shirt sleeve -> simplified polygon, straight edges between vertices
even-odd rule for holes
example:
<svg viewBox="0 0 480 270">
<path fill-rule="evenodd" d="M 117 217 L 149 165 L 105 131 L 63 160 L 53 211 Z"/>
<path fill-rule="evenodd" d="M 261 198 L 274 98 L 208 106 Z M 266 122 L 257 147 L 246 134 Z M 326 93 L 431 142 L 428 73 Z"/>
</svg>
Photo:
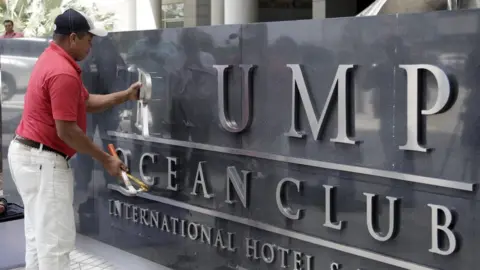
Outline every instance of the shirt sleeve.
<svg viewBox="0 0 480 270">
<path fill-rule="evenodd" d="M 90 94 L 87 88 L 82 84 L 82 88 L 84 92 L 84 96 L 85 95 L 83 98 L 85 101 L 86 103 L 89 98 Z"/>
<path fill-rule="evenodd" d="M 49 92 L 52 110 L 53 117 L 55 120 L 72 121 L 77 121 L 77 117 L 80 99 L 84 90 L 82 85 L 78 79 L 73 76 L 65 74 L 61 74 L 55 76 L 50 79 L 47 86 Z"/>
</svg>

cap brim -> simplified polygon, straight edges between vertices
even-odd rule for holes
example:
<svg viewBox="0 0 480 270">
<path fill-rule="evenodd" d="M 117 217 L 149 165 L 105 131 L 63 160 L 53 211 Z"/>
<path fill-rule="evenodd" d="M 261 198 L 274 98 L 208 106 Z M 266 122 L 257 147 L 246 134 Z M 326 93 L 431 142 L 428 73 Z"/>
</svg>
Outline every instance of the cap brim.
<svg viewBox="0 0 480 270">
<path fill-rule="evenodd" d="M 105 29 L 99 28 L 94 28 L 89 31 L 90 33 L 96 36 L 103 37 L 107 36 L 108 34 L 108 33 Z"/>
</svg>

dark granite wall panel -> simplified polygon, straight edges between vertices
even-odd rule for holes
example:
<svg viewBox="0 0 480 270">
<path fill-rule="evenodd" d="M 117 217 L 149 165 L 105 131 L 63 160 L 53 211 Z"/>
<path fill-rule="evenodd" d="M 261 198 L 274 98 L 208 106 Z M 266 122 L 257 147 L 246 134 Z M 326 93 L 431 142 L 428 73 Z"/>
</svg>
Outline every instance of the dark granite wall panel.
<svg viewBox="0 0 480 270">
<path fill-rule="evenodd" d="M 477 195 L 478 118 L 477 105 L 479 13 L 475 10 L 361 18 L 346 18 L 114 33 L 107 38 L 96 40 L 90 57 L 81 63 L 85 84 L 92 93 L 106 94 L 126 87 L 144 73 L 151 80 L 152 96 L 145 111 L 133 101 L 101 114 L 89 116 L 88 135 L 104 147 L 113 142 L 134 175 L 151 184 L 151 190 L 134 197 L 122 196 L 117 180 L 105 174 L 100 166 L 88 157 L 77 155 L 72 161 L 76 176 L 76 206 L 78 231 L 173 269 L 442 269 L 473 269 L 480 262 L 475 253 L 478 240 Z M 18 89 L 2 101 L 3 148 L 4 154 L 21 115 L 24 90 Z M 29 69 L 18 69 L 26 59 L 12 53 L 13 41 L 0 40 L 3 78 L 9 74 L 25 84 Z M 227 96 L 224 124 L 237 129 L 250 111 L 252 122 L 241 133 L 228 132 L 222 127 L 218 71 L 229 65 L 224 78 Z M 401 65 L 438 68 L 437 77 L 447 78 L 448 82 L 438 83 L 433 73 L 421 71 L 415 81 Z M 426 152 L 401 149 L 416 127 L 419 131 L 419 146 L 431 148 Z M 347 79 L 339 78 L 340 85 L 332 87 L 338 69 L 344 65 L 354 65 Z M 342 123 L 346 123 L 352 144 L 330 141 L 342 131 Z M 297 130 L 306 132 L 303 138 L 291 137 L 292 118 L 298 120 Z M 302 106 L 300 94 L 294 99 L 292 86 L 311 100 L 312 106 Z M 312 135 L 323 111 L 325 119 L 317 141 Z M 23 51 L 31 53 L 34 40 L 17 41 L 25 45 Z M 251 65 L 250 80 L 246 80 L 241 65 Z M 249 91 L 252 98 L 250 110 L 243 94 Z M 446 97 L 441 111 L 434 106 L 442 97 Z M 298 119 L 292 116 L 292 104 L 298 105 Z M 169 187 L 169 176 L 178 187 L 177 191 Z M 238 180 L 231 186 L 227 180 L 233 177 Z M 245 185 L 245 197 L 237 195 Z M 5 180 L 11 182 L 6 165 Z M 345 100 L 340 94 L 347 88 Z M 332 101 L 330 108 L 325 109 L 328 100 Z M 310 109 L 316 119 L 307 116 Z M 246 183 L 240 179 L 248 174 Z M 144 154 L 155 156 L 153 161 Z"/>
</svg>

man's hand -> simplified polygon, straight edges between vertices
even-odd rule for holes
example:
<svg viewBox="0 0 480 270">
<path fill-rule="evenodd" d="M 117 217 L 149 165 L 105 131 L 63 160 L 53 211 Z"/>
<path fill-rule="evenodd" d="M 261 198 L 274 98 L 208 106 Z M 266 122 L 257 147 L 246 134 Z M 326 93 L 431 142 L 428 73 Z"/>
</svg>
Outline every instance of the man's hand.
<svg viewBox="0 0 480 270">
<path fill-rule="evenodd" d="M 142 88 L 142 83 L 138 82 L 134 82 L 127 90 L 128 100 L 132 100 L 135 101 L 139 99 L 139 94 L 141 86 Z"/>
<path fill-rule="evenodd" d="M 121 177 L 122 170 L 123 171 L 127 171 L 127 167 L 119 158 L 112 156 L 111 156 L 105 160 L 102 165 L 104 166 L 104 167 L 111 176 Z"/>
</svg>

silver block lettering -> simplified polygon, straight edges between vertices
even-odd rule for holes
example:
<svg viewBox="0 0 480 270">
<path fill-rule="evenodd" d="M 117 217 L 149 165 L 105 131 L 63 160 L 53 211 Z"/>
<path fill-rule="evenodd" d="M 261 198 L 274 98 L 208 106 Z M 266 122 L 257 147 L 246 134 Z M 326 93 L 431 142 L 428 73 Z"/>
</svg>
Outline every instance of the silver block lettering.
<svg viewBox="0 0 480 270">
<path fill-rule="evenodd" d="M 335 190 L 335 187 L 327 185 L 322 185 L 325 189 L 325 222 L 323 226 L 334 229 L 338 230 L 342 230 L 344 227 L 344 221 L 333 222 L 332 219 L 332 204 L 333 204 L 332 200 L 333 200 L 332 195 Z"/>
<path fill-rule="evenodd" d="M 303 259 L 302 261 L 303 253 L 302 253 L 298 251 L 293 251 L 294 259 L 294 270 L 302 270 L 304 269 L 303 264 Z"/>
<path fill-rule="evenodd" d="M 238 197 L 242 203 L 243 207 L 247 208 L 248 204 L 248 192 L 251 172 L 242 170 L 243 178 L 243 182 L 238 172 L 234 166 L 227 167 L 227 181 L 226 186 L 227 184 L 226 197 L 226 203 L 233 204 L 234 202 L 232 199 L 232 191 L 231 186 L 233 186 L 236 193 Z"/>
<path fill-rule="evenodd" d="M 151 227 L 158 228 L 159 226 L 159 212 L 155 211 L 151 211 L 150 215 L 149 216 L 150 222 L 149 222 Z"/>
<path fill-rule="evenodd" d="M 141 157 L 139 163 L 139 170 L 141 178 L 146 184 L 152 186 L 156 184 L 158 177 L 153 176 L 149 176 L 145 175 L 144 168 L 144 163 L 146 158 L 149 158 L 152 162 L 154 164 L 158 162 L 158 156 L 157 154 L 149 153 L 144 153 Z"/>
<path fill-rule="evenodd" d="M 282 268 L 287 268 L 287 258 L 290 251 L 289 249 L 284 248 L 280 246 L 277 247 L 277 248 L 280 252 L 281 255 L 280 264 Z"/>
<path fill-rule="evenodd" d="M 270 264 L 274 262 L 276 257 L 275 258 L 276 253 L 273 245 L 271 244 L 266 243 L 262 245 L 261 250 L 261 256 L 264 262 L 268 264 Z"/>
<path fill-rule="evenodd" d="M 132 220 L 134 223 L 138 223 L 139 219 L 139 210 L 140 210 L 138 206 L 132 206 Z"/>
<path fill-rule="evenodd" d="M 238 123 L 230 117 L 229 109 L 227 80 L 225 79 L 227 71 L 231 66 L 229 65 L 212 65 L 217 71 L 218 108 L 218 113 L 221 125 L 225 130 L 234 133 L 239 133 L 249 128 L 252 122 L 253 111 L 252 96 L 252 82 L 251 77 L 254 65 L 240 65 L 243 72 L 243 85 L 241 103 L 242 101 L 242 119 L 240 124 Z"/>
<path fill-rule="evenodd" d="M 451 211 L 447 207 L 439 205 L 431 204 L 427 204 L 431 208 L 432 214 L 432 234 L 431 238 L 432 242 L 432 246 L 429 252 L 445 256 L 452 255 L 450 254 L 454 253 L 457 247 L 457 240 L 455 235 L 453 231 L 449 227 L 453 225 L 453 216 Z M 448 241 L 449 242 L 445 244 L 449 247 L 445 249 L 441 249 L 439 235 L 439 231 L 442 231 L 447 237 Z M 445 221 L 443 225 L 439 225 L 439 212 L 443 212 L 445 217 Z"/>
<path fill-rule="evenodd" d="M 173 181 L 176 179 L 177 175 L 177 171 L 172 168 L 177 165 L 177 158 L 175 157 L 167 157 L 168 167 L 168 180 L 167 189 L 170 190 L 174 191 L 178 191 L 178 185 Z"/>
<path fill-rule="evenodd" d="M 444 110 L 450 98 L 451 92 L 450 83 L 448 78 L 444 71 L 437 67 L 432 65 L 421 64 L 419 65 L 400 65 L 400 67 L 406 71 L 407 77 L 407 141 L 404 145 L 399 147 L 399 149 L 412 151 L 427 152 L 428 149 L 420 145 L 419 140 L 419 117 L 438 114 Z M 419 98 L 421 94 L 419 90 L 419 70 L 427 70 L 433 74 L 437 82 L 438 88 L 438 92 L 436 101 L 432 108 L 428 109 L 422 109 L 419 115 L 419 109 L 420 105 Z"/>
<path fill-rule="evenodd" d="M 284 178 L 277 184 L 276 193 L 276 200 L 277 206 L 280 212 L 286 217 L 293 220 L 299 220 L 303 214 L 304 209 L 297 209 L 296 211 L 285 205 L 285 192 L 284 188 L 285 184 L 290 183 L 294 184 L 297 189 L 298 192 L 302 192 L 301 191 L 302 182 L 298 180 L 291 178 Z"/>
<path fill-rule="evenodd" d="M 199 236 L 199 226 L 201 225 L 194 223 L 189 223 L 188 225 L 188 229 L 187 231 L 188 235 L 191 240 L 196 240 Z"/>
<path fill-rule="evenodd" d="M 193 195 L 197 195 L 197 185 L 201 185 L 202 186 L 203 196 L 208 199 L 214 197 L 214 194 L 212 194 L 208 193 L 203 170 L 203 165 L 205 162 L 206 161 L 202 161 L 198 163 L 197 171 L 193 188 L 191 193 L 189 194 Z"/>
<path fill-rule="evenodd" d="M 203 225 L 201 225 L 201 234 L 200 238 L 202 243 L 206 243 L 210 245 L 211 244 L 212 236 L 212 231 L 213 229 L 211 227 Z"/>
<path fill-rule="evenodd" d="M 114 211 L 114 216 L 117 216 L 121 218 L 123 216 L 122 212 L 123 213 L 122 209 L 123 203 L 119 201 L 115 201 L 114 204 L 115 204 Z"/>
<path fill-rule="evenodd" d="M 249 258 L 254 259 L 256 260 L 260 258 L 258 254 L 258 240 L 255 240 L 251 238 L 247 238 L 245 239 L 246 245 L 246 257 Z"/>
<path fill-rule="evenodd" d="M 329 111 L 335 98 L 335 93 L 338 101 L 338 112 L 337 137 L 330 140 L 333 142 L 350 144 L 354 144 L 357 142 L 350 138 L 348 133 L 354 125 L 353 115 L 348 112 L 348 99 L 350 98 L 347 87 L 348 75 L 348 71 L 354 67 L 354 65 L 339 65 L 338 69 L 326 101 L 326 104 L 323 109 L 319 120 L 318 121 L 313 104 L 307 88 L 303 74 L 300 65 L 296 64 L 286 64 L 292 71 L 292 102 L 291 125 L 287 136 L 299 138 L 303 138 L 306 134 L 297 130 L 298 110 L 297 102 L 299 93 L 314 139 L 318 140 L 324 124 L 327 112 Z"/>
<path fill-rule="evenodd" d="M 387 233 L 383 236 L 376 232 L 377 225 L 375 221 L 373 210 L 375 206 L 374 201 L 378 195 L 367 193 L 363 193 L 367 198 L 367 227 L 370 234 L 376 241 L 384 242 L 389 240 L 395 235 L 397 227 L 396 225 L 397 223 L 396 217 L 398 216 L 396 212 L 396 203 L 398 202 L 398 198 L 387 196 L 389 203 L 389 224 Z"/>
</svg>

